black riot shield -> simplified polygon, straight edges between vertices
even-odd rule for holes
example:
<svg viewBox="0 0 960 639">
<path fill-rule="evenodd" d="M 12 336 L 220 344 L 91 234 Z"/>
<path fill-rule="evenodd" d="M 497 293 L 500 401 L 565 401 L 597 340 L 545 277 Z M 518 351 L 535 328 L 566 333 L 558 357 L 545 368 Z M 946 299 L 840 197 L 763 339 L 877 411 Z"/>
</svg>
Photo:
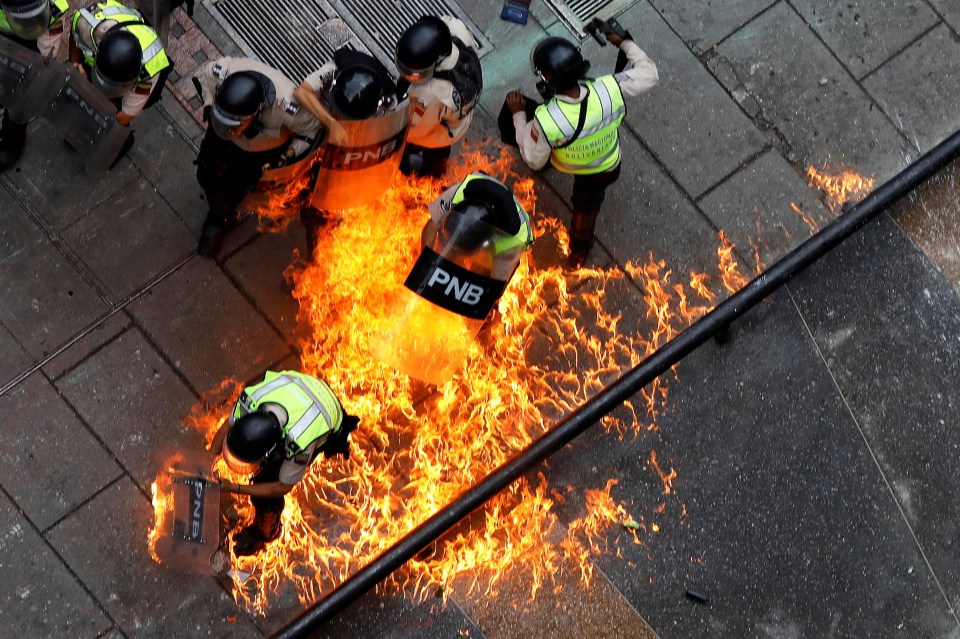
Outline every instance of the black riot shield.
<svg viewBox="0 0 960 639">
<path fill-rule="evenodd" d="M 53 82 L 51 74 L 47 73 L 40 54 L 25 47 L 8 38 L 0 37 L 0 105 L 6 108 L 12 120 L 19 123 L 24 123 L 40 114 Z"/>
<path fill-rule="evenodd" d="M 392 186 L 397 173 L 409 122 L 409 100 L 404 99 L 400 104 L 380 116 L 360 121 L 340 120 L 345 132 L 336 142 L 330 139 L 321 147 L 318 160 L 319 166 L 310 202 L 313 207 L 320 210 L 345 210 L 373 203 L 379 199 L 383 192 Z"/>
<path fill-rule="evenodd" d="M 437 385 L 445 383 L 460 369 L 469 355 L 477 334 L 491 310 L 495 307 L 520 261 L 520 251 L 498 252 L 497 248 L 509 236 L 494 227 L 478 222 L 466 228 L 462 225 L 452 232 L 444 230 L 451 227 L 442 221 L 439 226 L 431 224 L 423 238 L 425 244 L 404 283 L 404 288 L 394 294 L 386 317 L 394 318 L 391 329 L 383 332 L 371 342 L 371 350 L 375 357 L 411 377 Z"/>
<path fill-rule="evenodd" d="M 114 164 L 130 133 L 130 129 L 116 122 L 116 107 L 76 69 L 69 65 L 60 63 L 47 69 L 54 75 L 53 89 L 42 115 L 44 119 L 61 132 L 68 143 L 84 155 L 87 173 L 93 175 L 103 173 Z"/>
</svg>

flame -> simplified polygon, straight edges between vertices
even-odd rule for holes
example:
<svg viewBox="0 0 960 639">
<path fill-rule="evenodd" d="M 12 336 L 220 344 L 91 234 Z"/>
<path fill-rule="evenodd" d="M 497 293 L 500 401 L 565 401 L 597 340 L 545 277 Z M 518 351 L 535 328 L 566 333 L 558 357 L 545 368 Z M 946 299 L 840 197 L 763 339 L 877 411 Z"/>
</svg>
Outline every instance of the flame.
<svg viewBox="0 0 960 639">
<path fill-rule="evenodd" d="M 798 214 L 808 227 L 812 236 L 820 230 L 820 222 L 801 209 L 795 202 L 791 202 L 790 206 L 793 211 Z"/>
<path fill-rule="evenodd" d="M 427 205 L 446 186 L 479 169 L 507 183 L 532 217 L 539 243 L 565 248 L 570 242 L 562 223 L 538 207 L 532 179 L 517 177 L 506 149 L 495 157 L 467 148 L 444 181 L 400 176 L 376 205 L 342 212 L 326 227 L 312 264 L 291 271 L 302 322 L 311 330 L 300 343 L 302 370 L 325 379 L 361 424 L 352 436 L 350 460 L 318 460 L 285 501 L 282 538 L 255 557 L 229 557 L 235 573 L 250 573 L 246 580 L 235 577 L 234 597 L 249 610 L 263 613 L 282 584 L 293 583 L 303 604 L 312 602 L 531 443 L 549 427 L 710 310 L 718 295 L 707 287 L 708 275 L 691 273 L 689 284 L 675 283 L 664 261 L 654 257 L 606 270 L 584 267 L 570 273 L 557 266 L 535 265 L 528 251 L 499 302 L 495 319 L 487 322 L 477 337 L 466 338 L 449 325 L 440 328 L 426 316 L 410 324 L 424 331 L 451 331 L 451 341 L 464 350 L 462 360 L 447 380 L 432 387 L 398 372 L 375 355 L 386 334 L 406 357 L 415 352 L 411 335 L 395 335 L 397 295 L 416 256 Z M 512 570 L 524 570 L 532 596 L 551 581 L 565 559 L 575 560 L 585 581 L 593 574 L 588 554 L 608 550 L 597 541 L 607 524 L 634 520 L 609 495 L 614 482 L 586 493 L 586 515 L 560 531 L 545 479 L 520 480 L 392 577 L 391 584 L 422 596 L 435 591 L 445 597 L 451 588 L 488 593 Z M 606 431 L 622 437 L 653 427 L 667 397 L 667 383 L 658 378 L 641 392 L 641 405 L 602 420 Z M 186 420 L 211 440 L 241 386 L 229 380 L 203 399 Z M 623 314 L 608 309 L 610 292 L 635 285 L 641 288 L 646 306 L 643 331 L 622 330 Z M 747 279 L 738 272 L 729 241 L 721 234 L 719 277 L 728 291 Z M 280 224 L 296 214 L 285 194 L 265 215 Z M 245 500 L 237 499 L 231 515 L 243 521 L 253 513 Z M 661 477 L 667 495 L 676 471 Z M 637 524 L 644 534 L 654 528 Z"/>
<path fill-rule="evenodd" d="M 675 469 L 671 468 L 669 473 L 663 471 L 657 460 L 656 452 L 651 449 L 650 464 L 655 470 L 659 476 L 664 486 L 664 494 L 670 494 L 672 490 L 672 483 L 678 474 Z"/>
<path fill-rule="evenodd" d="M 865 177 L 850 170 L 840 169 L 828 175 L 827 163 L 824 163 L 823 170 L 819 171 L 813 166 L 808 167 L 806 174 L 809 180 L 809 186 L 818 188 L 826 194 L 828 207 L 835 215 L 842 206 L 848 202 L 860 199 L 873 189 L 875 183 L 875 179 Z"/>
<path fill-rule="evenodd" d="M 734 258 L 734 246 L 726 236 L 726 234 L 721 230 L 718 235 L 722 245 L 717 250 L 721 275 L 722 283 L 724 287 L 729 293 L 733 294 L 746 284 L 749 280 L 740 272 L 738 263 Z"/>
</svg>

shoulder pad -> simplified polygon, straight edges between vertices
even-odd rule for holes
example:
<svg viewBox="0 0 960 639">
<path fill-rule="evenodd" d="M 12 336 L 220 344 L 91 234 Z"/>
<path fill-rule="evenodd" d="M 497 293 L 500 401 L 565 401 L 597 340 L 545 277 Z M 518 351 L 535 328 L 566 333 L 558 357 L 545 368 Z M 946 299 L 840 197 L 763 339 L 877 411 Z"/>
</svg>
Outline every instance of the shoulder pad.
<svg viewBox="0 0 960 639">
<path fill-rule="evenodd" d="M 281 103 L 281 107 L 285 113 L 294 116 L 298 114 L 302 106 L 298 103 L 288 99 L 283 99 Z"/>
</svg>

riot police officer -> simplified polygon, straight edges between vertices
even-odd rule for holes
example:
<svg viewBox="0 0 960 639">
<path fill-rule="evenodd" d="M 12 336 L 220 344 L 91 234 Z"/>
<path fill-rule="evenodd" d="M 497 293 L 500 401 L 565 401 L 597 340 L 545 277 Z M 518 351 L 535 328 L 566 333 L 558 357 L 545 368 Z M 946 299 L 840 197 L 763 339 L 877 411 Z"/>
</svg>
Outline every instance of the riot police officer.
<svg viewBox="0 0 960 639">
<path fill-rule="evenodd" d="M 402 34 L 397 44 L 395 63 L 402 77 L 410 84 L 408 92 L 412 107 L 411 125 L 401 165 L 402 172 L 438 177 L 444 174 L 452 146 L 463 138 L 472 122 L 474 111 L 482 89 L 482 72 L 477 52 L 478 44 L 463 22 L 453 17 L 424 16 Z"/>
<path fill-rule="evenodd" d="M 215 253 L 227 227 L 236 222 L 239 205 L 261 178 L 265 167 L 276 166 L 292 160 L 310 148 L 321 124 L 293 98 L 296 85 L 279 71 L 263 63 L 251 59 L 225 57 L 205 64 L 196 77 L 204 106 L 204 117 L 208 124 L 197 161 L 197 179 L 207 198 L 209 210 L 202 229 L 198 250 L 203 256 Z"/>
<path fill-rule="evenodd" d="M 524 109 L 526 99 L 520 91 L 511 91 L 507 97 L 507 105 L 512 113 L 520 155 L 531 168 L 540 169 L 549 162 L 558 170 L 575 175 L 571 201 L 573 213 L 570 229 L 570 264 L 576 267 L 582 265 L 593 245 L 595 225 L 607 188 L 619 178 L 621 159 L 618 128 L 625 114 L 624 98 L 642 95 L 655 87 L 659 79 L 655 64 L 635 42 L 610 32 L 606 37 L 626 55 L 627 65 L 623 71 L 591 80 L 586 75 L 591 65 L 573 44 L 559 37 L 546 38 L 536 45 L 532 57 L 533 69 L 552 96 L 535 110 L 533 119 L 528 122 Z"/>
<path fill-rule="evenodd" d="M 482 172 L 474 172 L 465 177 L 463 181 L 450 187 L 429 205 L 431 219 L 424 227 L 421 238 L 423 244 L 433 244 L 436 250 L 452 250 L 464 257 L 474 256 L 483 251 L 489 261 L 489 276 L 498 280 L 509 281 L 524 251 L 530 248 L 535 238 L 528 214 L 506 186 L 494 178 Z"/>
<path fill-rule="evenodd" d="M 163 45 L 156 31 L 146 23 L 141 13 L 114 0 L 105 0 L 78 10 L 74 15 L 71 26 L 70 61 L 80 68 L 100 91 L 118 104 L 117 121 L 125 127 L 147 107 L 159 100 L 165 80 L 172 67 Z"/>
<path fill-rule="evenodd" d="M 56 54 L 63 29 L 63 16 L 70 6 L 66 0 L 1 0 L 0 5 L 0 33 L 5 37 L 42 55 L 44 61 L 49 62 Z M 0 104 L 0 172 L 16 165 L 25 144 L 27 123 L 13 122 L 5 109 Z"/>
<path fill-rule="evenodd" d="M 243 390 L 231 415 L 218 430 L 211 444 L 211 451 L 222 456 L 228 467 L 238 473 L 253 476 L 250 484 L 238 484 L 227 481 L 221 482 L 221 491 L 249 495 L 255 510 L 254 521 L 234 537 L 234 553 L 239 556 L 255 554 L 280 535 L 284 498 L 306 474 L 313 460 L 323 453 L 326 458 L 337 456 L 349 457 L 349 433 L 356 429 L 359 420 L 345 412 L 340 402 L 326 383 L 312 376 L 295 371 L 267 372 L 262 381 Z"/>
<path fill-rule="evenodd" d="M 374 117 L 398 104 L 397 88 L 387 69 L 375 58 L 367 54 L 347 49 L 340 49 L 334 53 L 334 58 L 309 75 L 297 88 L 294 95 L 301 105 L 317 118 L 327 130 L 326 142 L 335 145 L 348 142 L 344 121 L 361 121 Z M 306 230 L 308 254 L 312 260 L 319 238 L 319 233 L 328 221 L 327 213 L 307 204 L 300 208 L 300 218 Z"/>
</svg>

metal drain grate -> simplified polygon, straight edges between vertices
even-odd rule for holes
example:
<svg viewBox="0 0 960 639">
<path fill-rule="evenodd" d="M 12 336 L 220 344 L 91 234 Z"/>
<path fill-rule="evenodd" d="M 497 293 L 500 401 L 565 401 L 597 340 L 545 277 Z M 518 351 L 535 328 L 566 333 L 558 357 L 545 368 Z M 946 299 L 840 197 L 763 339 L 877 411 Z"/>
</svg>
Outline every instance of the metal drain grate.
<svg viewBox="0 0 960 639">
<path fill-rule="evenodd" d="M 452 15 L 462 19 L 481 45 L 481 57 L 492 48 L 477 26 L 456 5 L 443 0 L 302 0 L 292 3 L 287 0 L 204 0 L 205 5 L 217 21 L 247 54 L 281 70 L 293 80 L 299 82 L 331 58 L 334 51 L 343 46 L 371 53 L 390 69 L 395 71 L 393 60 L 395 44 L 403 30 L 423 15 Z"/>
<path fill-rule="evenodd" d="M 605 19 L 617 16 L 636 4 L 640 0 L 544 0 L 568 30 L 582 40 L 589 36 L 583 31 L 583 26 L 596 16 Z"/>
</svg>

